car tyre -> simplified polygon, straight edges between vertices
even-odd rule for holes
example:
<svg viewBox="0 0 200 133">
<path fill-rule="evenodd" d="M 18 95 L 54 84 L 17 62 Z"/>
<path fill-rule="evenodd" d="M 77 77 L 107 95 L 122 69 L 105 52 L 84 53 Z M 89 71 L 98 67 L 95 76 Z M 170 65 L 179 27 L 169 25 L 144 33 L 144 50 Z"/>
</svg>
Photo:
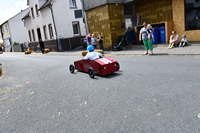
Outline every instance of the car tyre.
<svg viewBox="0 0 200 133">
<path fill-rule="evenodd" d="M 95 77 L 95 73 L 93 69 L 91 67 L 88 69 L 88 73 L 90 78 L 94 78 Z"/>
<path fill-rule="evenodd" d="M 117 63 L 118 70 L 119 72 L 120 67 L 119 63 Z"/>
<path fill-rule="evenodd" d="M 74 73 L 75 69 L 74 65 L 71 64 L 69 67 L 69 71 L 72 73 Z"/>
</svg>

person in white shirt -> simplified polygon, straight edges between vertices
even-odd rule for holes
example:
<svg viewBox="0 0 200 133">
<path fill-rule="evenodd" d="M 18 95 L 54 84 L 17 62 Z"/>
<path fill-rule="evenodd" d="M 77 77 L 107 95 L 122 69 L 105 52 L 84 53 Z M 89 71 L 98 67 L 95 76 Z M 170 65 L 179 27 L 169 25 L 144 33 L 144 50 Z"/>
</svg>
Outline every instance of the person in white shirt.
<svg viewBox="0 0 200 133">
<path fill-rule="evenodd" d="M 92 34 L 91 40 L 91 44 L 95 47 L 93 48 L 96 49 L 96 42 L 97 40 L 94 36 L 94 34 Z"/>
<path fill-rule="evenodd" d="M 172 36 L 171 34 L 168 48 L 170 49 L 174 47 L 174 45 L 176 45 L 176 47 L 179 42 L 179 35 L 175 33 L 177 32 L 173 31 L 172 32 Z"/>
<path fill-rule="evenodd" d="M 94 60 L 99 58 L 102 57 L 102 54 L 94 51 L 94 47 L 91 45 L 90 44 L 87 48 L 88 53 L 86 55 L 83 59 L 88 60 L 89 59 L 90 60 Z"/>
</svg>

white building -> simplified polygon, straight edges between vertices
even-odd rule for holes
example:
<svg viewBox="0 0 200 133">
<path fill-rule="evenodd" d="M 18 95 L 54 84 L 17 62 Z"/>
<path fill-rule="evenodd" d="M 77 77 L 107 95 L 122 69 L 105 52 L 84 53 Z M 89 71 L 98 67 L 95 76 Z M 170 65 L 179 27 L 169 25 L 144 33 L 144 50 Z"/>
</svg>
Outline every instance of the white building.
<svg viewBox="0 0 200 133">
<path fill-rule="evenodd" d="M 67 48 L 73 48 L 77 47 L 81 45 L 80 39 L 84 36 L 86 35 L 85 24 L 83 23 L 82 8 L 81 1 L 79 0 L 30 0 L 32 1 L 27 1 L 29 5 L 29 13 L 26 14 L 22 19 L 24 22 L 25 26 L 27 29 L 28 38 L 30 42 L 30 46 L 32 50 L 37 50 L 37 47 L 39 39 L 43 40 L 46 48 L 51 48 L 49 49 L 57 51 L 70 50 Z"/>
<path fill-rule="evenodd" d="M 0 32 L 0 47 L 4 44 L 3 41 L 2 34 L 1 33 L 3 32 Z"/>
<path fill-rule="evenodd" d="M 2 38 L 4 43 L 5 52 L 9 52 L 10 51 L 11 43 L 12 45 L 10 30 L 9 25 L 7 20 L 6 22 L 5 22 L 2 24 L 1 25 Z"/>
<path fill-rule="evenodd" d="M 21 19 L 26 13 L 27 15 L 28 9 L 24 9 L 26 10 L 23 10 L 19 13 L 14 16 L 2 24 L 1 23 L 2 38 L 4 43 L 5 51 L 8 52 L 9 52 L 11 47 L 14 47 L 12 46 L 14 42 L 21 44 L 28 41 L 27 36 L 27 32 L 23 22 Z M 21 49 L 20 50 L 21 52 Z"/>
<path fill-rule="evenodd" d="M 19 13 L 10 19 L 8 21 L 9 26 L 10 30 L 10 35 L 12 36 L 10 36 L 12 44 L 13 46 L 14 42 L 21 44 L 28 42 L 28 37 L 26 27 L 25 29 L 24 24 L 22 20 L 21 19 L 22 17 L 28 13 L 29 9 L 28 8 L 24 10 L 23 10 Z M 12 50 L 15 51 L 15 49 Z"/>
</svg>

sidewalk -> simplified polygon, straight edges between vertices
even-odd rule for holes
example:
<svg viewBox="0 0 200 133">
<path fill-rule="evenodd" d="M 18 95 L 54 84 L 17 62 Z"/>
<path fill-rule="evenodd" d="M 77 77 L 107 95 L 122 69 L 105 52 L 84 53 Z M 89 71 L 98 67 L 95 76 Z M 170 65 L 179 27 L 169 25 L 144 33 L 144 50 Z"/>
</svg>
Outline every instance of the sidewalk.
<svg viewBox="0 0 200 133">
<path fill-rule="evenodd" d="M 177 47 L 172 49 L 168 49 L 167 46 L 161 46 L 155 45 L 153 51 L 154 51 L 154 55 L 200 55 L 200 44 L 199 46 L 193 45 L 188 46 L 183 48 L 184 47 Z M 132 46 L 127 46 L 127 50 L 119 51 L 104 51 L 104 56 L 113 56 L 130 55 L 143 55 L 144 51 L 145 53 L 144 46 L 140 45 L 130 45 Z M 81 56 L 81 52 L 84 50 L 78 50 L 74 51 L 58 52 L 52 52 L 48 53 L 48 55 L 52 55 L 69 56 Z"/>
<path fill-rule="evenodd" d="M 160 44 L 156 45 L 153 45 L 153 51 L 155 56 L 158 55 L 200 55 L 200 44 L 192 44 L 183 48 L 184 47 L 176 47 L 172 49 L 168 49 L 166 44 Z M 117 51 L 104 51 L 104 56 L 115 56 L 132 55 L 143 55 L 144 51 L 145 53 L 144 46 L 142 45 L 129 45 L 128 47 L 127 45 L 127 50 Z M 44 55 L 49 55 L 66 56 L 82 56 L 81 53 L 85 50 L 81 49 L 79 50 L 74 50 L 62 52 L 50 52 Z M 25 53 L 23 52 L 14 52 L 8 53 L 4 52 L 4 54 L 18 54 L 22 55 Z M 42 53 L 36 53 L 34 52 L 30 54 L 33 55 L 39 55 Z M 146 56 L 145 54 L 144 56 Z"/>
</svg>

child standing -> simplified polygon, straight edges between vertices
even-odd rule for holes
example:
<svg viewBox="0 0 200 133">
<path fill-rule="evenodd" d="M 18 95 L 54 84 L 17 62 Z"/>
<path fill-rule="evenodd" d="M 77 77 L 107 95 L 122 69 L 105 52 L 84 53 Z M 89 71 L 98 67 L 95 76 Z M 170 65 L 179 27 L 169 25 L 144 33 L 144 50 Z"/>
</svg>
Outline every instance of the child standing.
<svg viewBox="0 0 200 133">
<path fill-rule="evenodd" d="M 96 40 L 97 40 L 94 36 L 94 34 L 92 34 L 91 41 L 92 46 L 93 44 L 94 49 L 96 49 Z"/>
<path fill-rule="evenodd" d="M 150 42 L 151 37 L 154 42 L 154 36 L 153 35 L 154 29 L 151 28 L 153 27 L 149 24 L 148 23 L 147 27 L 148 41 Z"/>
<path fill-rule="evenodd" d="M 186 35 L 182 35 L 183 38 L 182 39 L 179 45 L 179 47 L 183 47 L 188 44 L 188 39 L 187 41 Z"/>
</svg>

